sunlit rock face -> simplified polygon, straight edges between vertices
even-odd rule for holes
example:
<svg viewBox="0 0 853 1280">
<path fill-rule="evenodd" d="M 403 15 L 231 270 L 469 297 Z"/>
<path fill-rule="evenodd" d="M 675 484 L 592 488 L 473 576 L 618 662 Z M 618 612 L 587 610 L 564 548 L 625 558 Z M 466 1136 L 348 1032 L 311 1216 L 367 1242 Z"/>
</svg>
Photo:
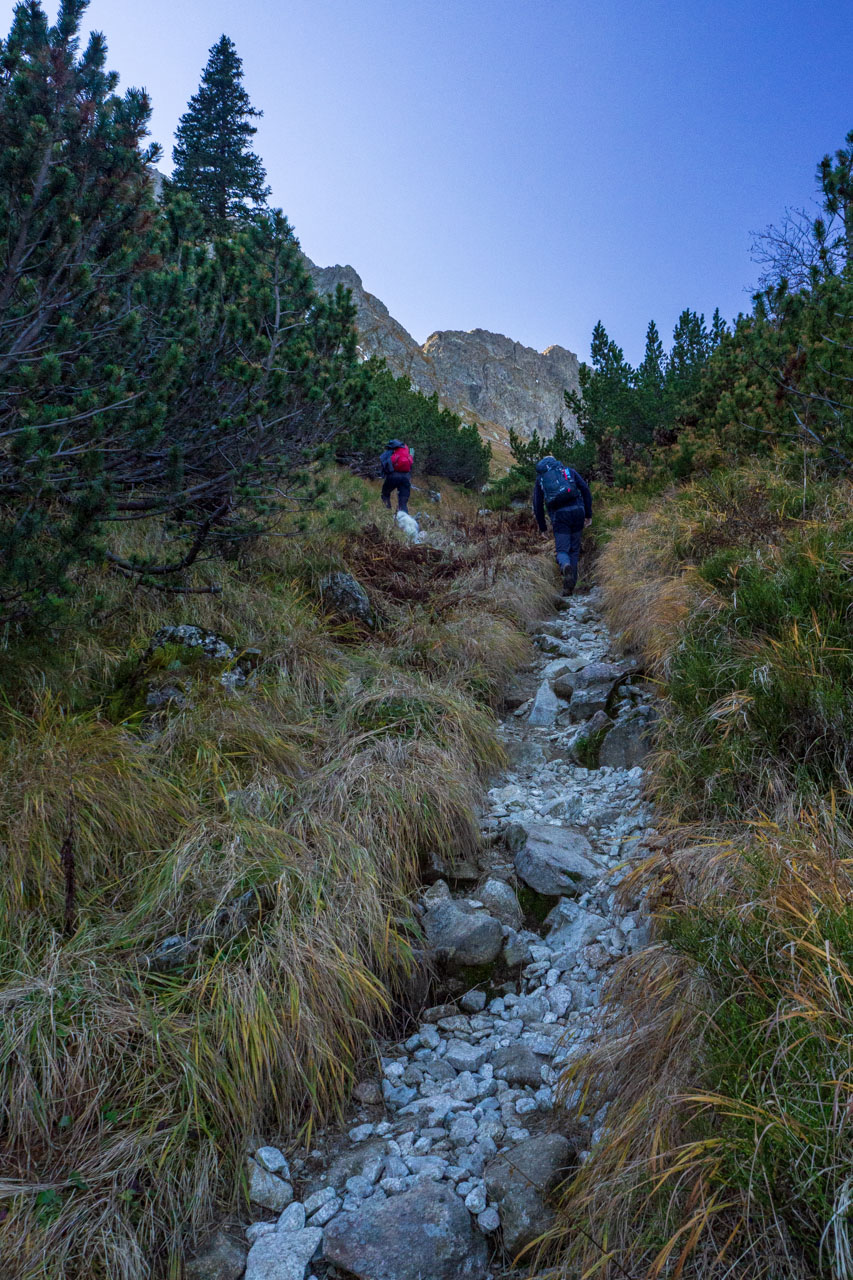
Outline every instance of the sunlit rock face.
<svg viewBox="0 0 853 1280">
<path fill-rule="evenodd" d="M 382 355 L 395 375 L 405 374 L 416 388 L 428 395 L 437 393 L 442 404 L 477 424 L 484 438 L 505 447 L 510 428 L 527 438 L 535 431 L 548 437 L 561 414 L 568 426 L 575 422 L 564 406 L 563 391 L 578 389 L 578 356 L 555 344 L 541 353 L 507 337 L 481 329 L 469 331 L 436 331 L 421 346 L 376 297 L 365 290 L 357 272 L 350 266 L 317 267 L 305 259 L 319 293 L 332 293 L 339 283 L 352 291 L 363 356 Z"/>
</svg>

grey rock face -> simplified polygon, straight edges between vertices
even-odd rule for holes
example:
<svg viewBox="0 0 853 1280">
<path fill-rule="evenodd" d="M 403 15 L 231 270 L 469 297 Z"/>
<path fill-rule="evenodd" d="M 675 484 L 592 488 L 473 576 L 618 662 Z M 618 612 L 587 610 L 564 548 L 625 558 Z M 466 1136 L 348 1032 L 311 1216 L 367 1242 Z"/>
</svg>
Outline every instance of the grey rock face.
<svg viewBox="0 0 853 1280">
<path fill-rule="evenodd" d="M 569 707 L 571 718 L 576 722 L 586 720 L 599 711 L 605 710 L 611 694 L 616 685 L 626 675 L 626 666 L 613 663 L 597 662 L 589 664 L 576 673 L 574 677 L 574 688 Z"/>
<path fill-rule="evenodd" d="M 500 922 L 483 910 L 467 910 L 451 899 L 445 899 L 431 905 L 425 913 L 423 922 L 429 947 L 443 955 L 453 967 L 472 966 L 491 963 L 501 951 L 503 936 Z"/>
<path fill-rule="evenodd" d="M 599 756 L 599 763 L 615 768 L 629 769 L 642 764 L 651 747 L 651 723 L 648 717 L 636 713 L 618 722 L 609 731 L 602 744 Z"/>
<path fill-rule="evenodd" d="M 351 266 L 318 267 L 305 260 L 319 294 L 333 293 L 339 282 L 352 291 L 361 351 L 364 356 L 382 355 L 395 374 L 407 376 L 416 388 L 428 395 L 436 393 L 441 403 L 477 425 L 486 438 L 506 441 L 510 427 L 527 439 L 534 430 L 547 439 L 558 417 L 563 414 L 569 427 L 576 425 L 566 413 L 563 391 L 578 388 L 578 358 L 571 352 L 555 344 L 541 353 L 501 335 L 478 329 L 470 331 L 437 331 L 422 346 L 394 319 L 380 300 L 365 290 L 360 277 Z"/>
<path fill-rule="evenodd" d="M 368 1200 L 357 1212 L 340 1214 L 327 1226 L 324 1241 L 324 1257 L 332 1264 L 365 1280 L 479 1280 L 486 1266 L 486 1242 L 473 1229 L 469 1213 L 459 1196 L 445 1185 L 426 1181 L 409 1191 L 383 1201 Z"/>
<path fill-rule="evenodd" d="M 516 895 L 511 886 L 502 880 L 490 878 L 476 890 L 477 896 L 488 912 L 502 923 L 519 930 L 523 921 L 523 914 Z"/>
<path fill-rule="evenodd" d="M 320 593 L 326 607 L 339 615 L 357 620 L 372 628 L 375 624 L 375 619 L 369 599 L 364 589 L 350 573 L 336 572 L 326 576 L 320 583 Z"/>
<path fill-rule="evenodd" d="M 565 828 L 539 823 L 526 825 L 527 842 L 515 856 L 515 868 L 520 878 L 537 892 L 551 896 L 580 892 L 583 888 L 594 884 L 601 874 L 601 867 L 594 859 L 589 841 L 581 834 Z"/>
<path fill-rule="evenodd" d="M 510 1151 L 490 1162 L 485 1169 L 485 1181 L 489 1197 L 495 1201 L 499 1210 L 505 1247 L 513 1257 L 553 1224 L 554 1213 L 547 1200 L 549 1194 L 565 1175 L 571 1156 L 571 1147 L 567 1139 L 558 1134 L 549 1134 L 530 1138 L 519 1143 Z"/>
<path fill-rule="evenodd" d="M 529 722 L 532 726 L 546 728 L 554 726 L 560 705 L 557 698 L 548 681 L 544 681 L 540 686 L 536 694 L 533 705 L 529 714 Z"/>
<path fill-rule="evenodd" d="M 548 946 L 559 950 L 566 955 L 573 957 L 585 946 L 594 941 L 600 933 L 608 927 L 608 922 L 603 916 L 589 911 L 569 899 L 562 899 L 548 916 L 545 923 L 550 927 L 547 937 Z"/>
<path fill-rule="evenodd" d="M 275 1231 L 265 1235 L 256 1240 L 249 1252 L 244 1280 L 304 1280 L 308 1264 L 319 1246 L 323 1237 L 323 1230 L 309 1227 L 302 1230 L 288 1231 Z"/>
<path fill-rule="evenodd" d="M 247 1251 L 243 1245 L 235 1241 L 223 1231 L 218 1230 L 209 1237 L 194 1256 L 185 1263 L 184 1274 L 187 1280 L 238 1280 L 243 1275 L 246 1264 Z"/>
</svg>

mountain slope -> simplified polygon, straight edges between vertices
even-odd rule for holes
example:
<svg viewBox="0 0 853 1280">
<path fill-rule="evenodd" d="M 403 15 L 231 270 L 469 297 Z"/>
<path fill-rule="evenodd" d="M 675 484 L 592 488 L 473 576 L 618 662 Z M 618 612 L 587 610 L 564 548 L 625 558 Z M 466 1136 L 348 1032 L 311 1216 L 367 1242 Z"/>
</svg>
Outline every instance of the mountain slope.
<svg viewBox="0 0 853 1280">
<path fill-rule="evenodd" d="M 561 413 L 571 426 L 575 423 L 564 407 L 563 390 L 578 388 L 578 356 L 564 348 L 553 344 L 542 353 L 504 336 L 481 329 L 469 331 L 436 331 L 421 346 L 392 315 L 382 301 L 365 290 L 359 274 L 350 266 L 319 267 L 305 259 L 319 293 L 332 293 L 339 283 L 352 291 L 364 356 L 381 355 L 396 375 L 407 375 L 417 390 L 429 395 L 437 393 L 441 403 L 477 425 L 484 438 L 496 445 L 499 457 L 507 445 L 510 428 L 527 438 L 535 431 L 548 436 Z"/>
</svg>

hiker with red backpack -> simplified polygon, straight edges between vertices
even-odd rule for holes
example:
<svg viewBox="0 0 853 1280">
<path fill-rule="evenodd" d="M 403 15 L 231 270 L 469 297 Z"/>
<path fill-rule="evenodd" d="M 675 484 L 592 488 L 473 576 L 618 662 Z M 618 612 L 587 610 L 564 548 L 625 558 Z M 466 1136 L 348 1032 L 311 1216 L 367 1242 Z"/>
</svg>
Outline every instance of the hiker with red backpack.
<svg viewBox="0 0 853 1280">
<path fill-rule="evenodd" d="M 541 532 L 547 532 L 545 512 L 550 516 L 555 543 L 555 556 L 563 576 L 563 595 L 570 596 L 573 592 L 577 581 L 583 529 L 591 523 L 592 501 L 589 487 L 577 471 L 549 455 L 541 459 L 536 465 L 536 480 L 533 492 L 533 512 Z"/>
<path fill-rule="evenodd" d="M 413 454 L 404 443 L 396 439 L 388 441 L 386 449 L 380 456 L 381 471 L 384 478 L 381 494 L 382 501 L 390 510 L 392 490 L 397 489 L 397 511 L 407 513 L 411 486 L 410 474 L 413 466 Z"/>
</svg>

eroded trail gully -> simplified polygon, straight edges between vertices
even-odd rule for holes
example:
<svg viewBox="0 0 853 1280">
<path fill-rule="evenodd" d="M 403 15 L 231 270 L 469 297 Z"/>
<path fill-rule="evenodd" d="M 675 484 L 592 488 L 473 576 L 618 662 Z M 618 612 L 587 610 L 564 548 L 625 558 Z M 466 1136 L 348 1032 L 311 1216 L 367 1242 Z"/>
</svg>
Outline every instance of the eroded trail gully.
<svg viewBox="0 0 853 1280">
<path fill-rule="evenodd" d="M 479 865 L 423 889 L 419 910 L 427 940 L 446 966 L 451 1000 L 424 1010 L 404 1041 L 385 1045 L 380 1076 L 360 1081 L 348 1133 L 327 1131 L 308 1156 L 289 1159 L 273 1147 L 258 1148 L 249 1163 L 252 1195 L 262 1219 L 248 1228 L 247 1280 L 301 1280 L 354 1275 L 364 1280 L 470 1280 L 512 1274 L 511 1260 L 553 1221 L 547 1195 L 595 1141 L 601 1116 L 577 1116 L 570 1098 L 558 1105 L 554 1096 L 562 1069 L 589 1042 L 603 985 L 612 963 L 646 941 L 641 902 L 628 911 L 617 904 L 615 888 L 650 832 L 651 815 L 641 796 L 645 742 L 653 712 L 651 691 L 629 664 L 610 658 L 611 639 L 594 594 L 573 598 L 536 636 L 540 659 L 513 682 L 502 727 L 510 764 L 488 793 L 482 819 L 484 849 Z"/>
</svg>

